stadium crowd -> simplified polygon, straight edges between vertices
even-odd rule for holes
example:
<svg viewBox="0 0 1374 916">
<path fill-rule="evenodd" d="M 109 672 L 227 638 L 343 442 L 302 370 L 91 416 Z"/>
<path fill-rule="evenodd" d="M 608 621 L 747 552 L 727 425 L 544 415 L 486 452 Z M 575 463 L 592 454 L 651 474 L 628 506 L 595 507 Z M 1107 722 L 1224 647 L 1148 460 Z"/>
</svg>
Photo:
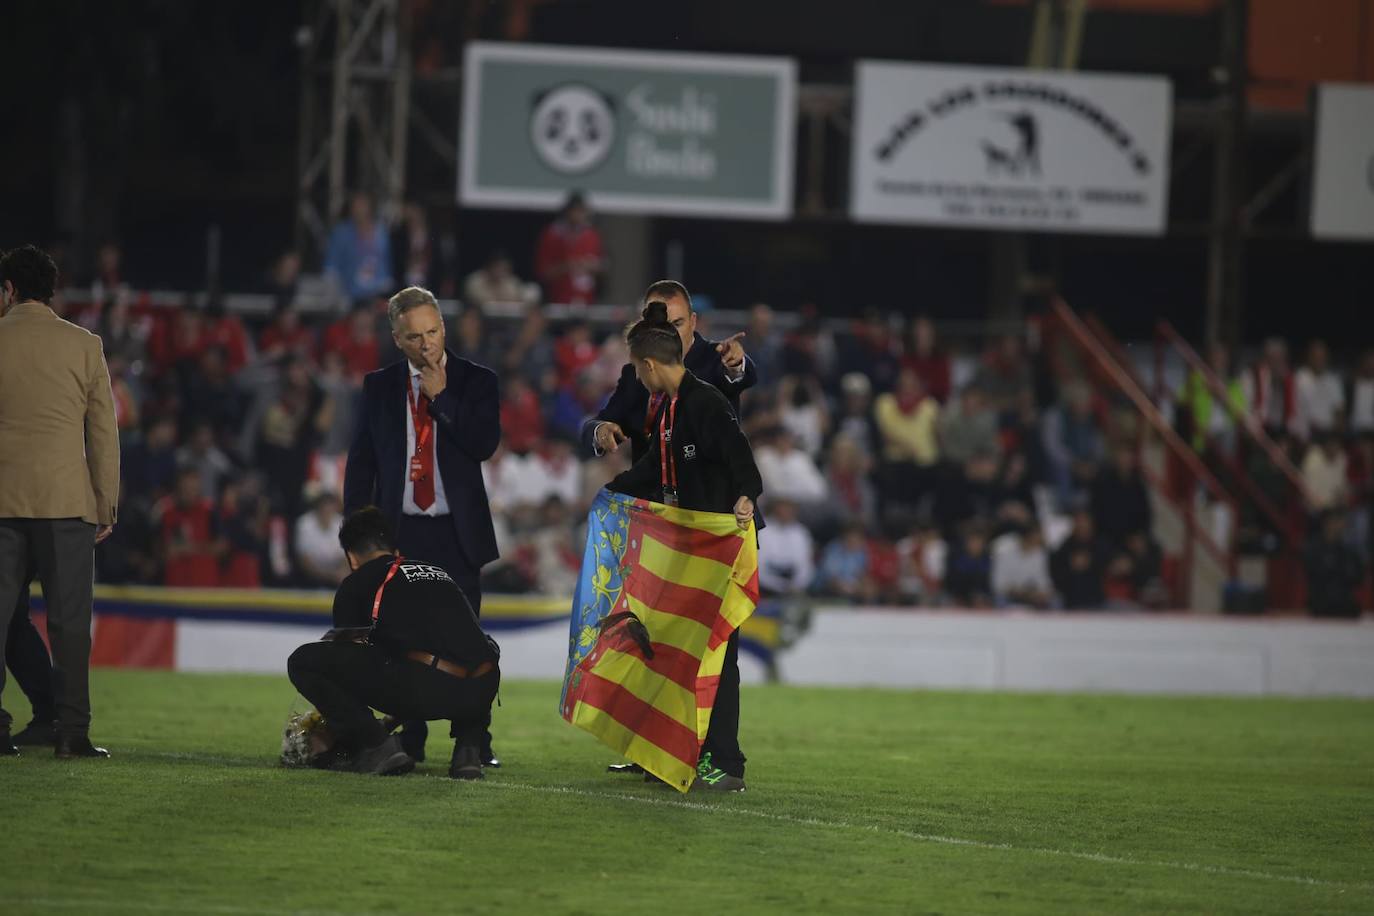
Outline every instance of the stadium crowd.
<svg viewBox="0 0 1374 916">
<path fill-rule="evenodd" d="M 120 524 L 98 556 L 99 580 L 190 586 L 334 586 L 346 572 L 336 544 L 343 468 L 354 430 L 362 375 L 399 357 L 386 326 L 385 297 L 404 283 L 461 291 L 465 306 L 450 323 L 449 349 L 500 373 L 503 446 L 484 469 L 503 559 L 483 572 L 491 591 L 570 593 L 581 565 L 581 519 L 597 490 L 624 466 L 626 449 L 598 458 L 579 454 L 578 429 L 611 391 L 627 356 L 619 327 L 578 317 L 553 323 L 540 300 L 593 301 L 604 254 L 584 204 L 575 198 L 538 241 L 536 285 L 515 276 L 509 256 L 497 251 L 459 284 L 449 240 L 432 236 L 418 207 L 387 234 L 360 197 L 331 238 L 326 266 L 354 306 L 319 322 L 305 319 L 296 306 L 302 263 L 295 253 L 284 254 L 267 275 L 275 306 L 270 316 L 247 320 L 220 307 L 149 307 L 122 281 L 118 247 L 102 248 L 87 294 L 54 303 L 69 318 L 102 335 L 112 376 L 124 456 Z M 749 310 L 745 344 L 762 383 L 744 394 L 742 418 L 764 479 L 766 528 L 760 583 L 772 595 L 811 595 L 866 604 L 1087 609 L 1169 606 L 1168 566 L 1152 536 L 1152 508 L 1133 439 L 1110 434 L 1109 408 L 1087 384 L 1052 367 L 1034 332 L 999 336 L 958 354 L 946 349 L 929 319 L 870 311 L 838 332 L 809 304 L 785 330 L 768 305 Z M 1224 351 L 1211 354 L 1212 367 L 1227 383 L 1232 403 L 1215 408 L 1208 388 L 1192 376 L 1176 394 L 1181 429 L 1204 457 L 1234 447 L 1236 419 L 1252 413 L 1277 436 L 1299 464 L 1313 513 L 1307 560 L 1318 612 L 1347 612 L 1365 573 L 1374 482 L 1374 353 L 1349 380 L 1334 374 L 1324 345 L 1313 344 L 1304 367 L 1291 372 L 1283 344 L 1272 341 L 1253 367 L 1233 376 Z"/>
</svg>

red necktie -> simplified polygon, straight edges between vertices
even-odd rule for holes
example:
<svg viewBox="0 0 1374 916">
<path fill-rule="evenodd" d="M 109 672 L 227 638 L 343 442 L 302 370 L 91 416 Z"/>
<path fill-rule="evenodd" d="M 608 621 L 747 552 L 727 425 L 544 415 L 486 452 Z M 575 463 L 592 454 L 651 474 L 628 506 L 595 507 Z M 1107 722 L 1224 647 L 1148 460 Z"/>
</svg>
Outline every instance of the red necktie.
<svg viewBox="0 0 1374 916">
<path fill-rule="evenodd" d="M 413 486 L 413 498 L 417 507 L 423 511 L 433 505 L 435 499 L 433 421 L 428 410 L 430 400 L 421 390 L 417 407 L 410 388 L 407 388 L 407 400 L 413 420 L 416 451 L 412 457 L 410 475 Z"/>
</svg>

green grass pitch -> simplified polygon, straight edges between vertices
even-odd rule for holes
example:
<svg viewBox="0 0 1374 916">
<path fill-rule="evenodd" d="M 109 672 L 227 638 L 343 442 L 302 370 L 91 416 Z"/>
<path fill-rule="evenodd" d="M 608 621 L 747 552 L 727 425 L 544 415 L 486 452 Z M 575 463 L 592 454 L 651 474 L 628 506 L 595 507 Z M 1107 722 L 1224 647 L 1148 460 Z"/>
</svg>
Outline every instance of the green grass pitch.
<svg viewBox="0 0 1374 916">
<path fill-rule="evenodd" d="M 556 683 L 507 683 L 494 728 L 506 767 L 475 785 L 445 779 L 449 745 L 435 728 L 427 762 L 409 777 L 385 778 L 284 770 L 275 765 L 279 733 L 294 694 L 283 678 L 100 671 L 94 676 L 95 737 L 113 751 L 109 761 L 60 762 L 38 751 L 0 762 L 0 912 L 357 913 L 391 912 L 638 913 L 1374 913 L 1374 703 L 1334 700 L 1144 698 L 745 687 L 742 699 L 750 791 L 738 796 L 681 795 L 603 772 L 609 753 L 555 716 Z M 21 724 L 28 711 L 12 685 L 6 695 Z"/>
</svg>

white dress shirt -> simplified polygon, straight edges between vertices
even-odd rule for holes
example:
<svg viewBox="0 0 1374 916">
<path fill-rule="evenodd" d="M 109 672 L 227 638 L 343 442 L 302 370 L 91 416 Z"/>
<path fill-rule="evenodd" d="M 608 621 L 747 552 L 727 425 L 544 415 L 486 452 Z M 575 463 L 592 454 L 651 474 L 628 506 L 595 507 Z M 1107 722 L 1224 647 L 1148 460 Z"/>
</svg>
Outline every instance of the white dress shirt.
<svg viewBox="0 0 1374 916">
<path fill-rule="evenodd" d="M 771 522 L 768 528 L 768 550 L 759 552 L 759 585 L 767 591 L 788 594 L 804 591 L 809 587 L 814 577 L 813 540 L 808 530 L 798 522 L 785 523 Z"/>
<path fill-rule="evenodd" d="M 308 560 L 315 568 L 328 569 L 338 566 L 341 558 L 338 535 L 342 522 L 342 517 L 335 518 L 329 526 L 321 526 L 316 512 L 308 511 L 297 519 L 295 527 L 295 548 L 298 556 Z"/>
<path fill-rule="evenodd" d="M 402 508 L 403 514 L 435 517 L 449 514 L 450 510 L 439 465 L 439 433 L 437 421 L 431 418 L 432 429 L 431 436 L 434 452 L 434 501 L 428 509 L 421 510 L 414 501 L 414 484 L 410 477 L 411 458 L 415 455 L 416 435 L 414 420 L 408 402 L 405 412 L 407 443 L 403 467 L 404 485 Z M 420 404 L 421 390 L 419 369 L 407 362 L 410 375 L 411 392 L 417 409 L 424 409 Z M 447 358 L 445 353 L 442 364 L 446 365 Z"/>
<path fill-rule="evenodd" d="M 1309 435 L 1330 431 L 1344 412 L 1345 398 L 1344 388 L 1340 378 L 1336 373 L 1329 371 L 1319 374 L 1305 367 L 1298 370 L 1295 376 L 1295 393 L 1297 401 L 1298 420 L 1302 434 Z"/>
<path fill-rule="evenodd" d="M 1023 547 L 1020 534 L 1008 533 L 997 538 L 991 545 L 991 560 L 990 585 L 995 596 L 1000 600 L 1007 600 L 1013 592 L 1037 591 L 1048 595 L 1054 590 L 1049 569 L 1049 558 L 1047 549 L 1042 545 L 1028 550 Z"/>
<path fill-rule="evenodd" d="M 794 448 L 785 454 L 770 446 L 761 446 L 755 452 L 755 460 L 764 485 L 764 492 L 771 497 L 786 499 L 805 505 L 811 505 L 823 502 L 828 498 L 828 487 L 824 477 L 811 458 L 799 449 Z"/>
</svg>

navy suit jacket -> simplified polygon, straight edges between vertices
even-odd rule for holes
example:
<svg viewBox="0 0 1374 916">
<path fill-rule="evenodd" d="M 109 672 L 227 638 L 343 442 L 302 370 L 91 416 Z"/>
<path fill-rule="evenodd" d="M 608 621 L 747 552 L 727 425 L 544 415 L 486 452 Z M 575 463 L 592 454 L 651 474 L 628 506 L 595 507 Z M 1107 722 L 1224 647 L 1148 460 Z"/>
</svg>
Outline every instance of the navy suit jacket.
<svg viewBox="0 0 1374 916">
<path fill-rule="evenodd" d="M 499 391 L 495 372 L 447 352 L 447 387 L 429 404 L 428 411 L 435 422 L 438 466 L 459 544 L 474 570 L 498 557 L 491 512 L 481 471 L 481 462 L 491 457 L 500 442 Z M 346 513 L 368 505 L 376 505 L 391 519 L 399 522 L 410 456 L 406 454 L 409 370 L 405 360 L 367 374 L 363 384 L 363 411 L 345 470 L 344 499 Z"/>
<path fill-rule="evenodd" d="M 649 449 L 649 438 L 645 428 L 650 397 L 649 392 L 637 378 L 633 364 L 625 364 L 614 391 L 605 405 L 597 414 L 583 423 L 580 438 L 584 454 L 589 457 L 595 455 L 594 430 L 601 421 L 617 423 L 630 439 L 632 464 L 638 462 Z M 756 384 L 757 374 L 753 361 L 746 356 L 743 377 L 737 382 L 728 382 L 720 356 L 716 351 L 717 342 L 709 340 L 697 332 L 692 346 L 683 359 L 684 366 L 700 380 L 717 388 L 728 400 L 734 413 L 738 418 L 740 393 Z"/>
</svg>

